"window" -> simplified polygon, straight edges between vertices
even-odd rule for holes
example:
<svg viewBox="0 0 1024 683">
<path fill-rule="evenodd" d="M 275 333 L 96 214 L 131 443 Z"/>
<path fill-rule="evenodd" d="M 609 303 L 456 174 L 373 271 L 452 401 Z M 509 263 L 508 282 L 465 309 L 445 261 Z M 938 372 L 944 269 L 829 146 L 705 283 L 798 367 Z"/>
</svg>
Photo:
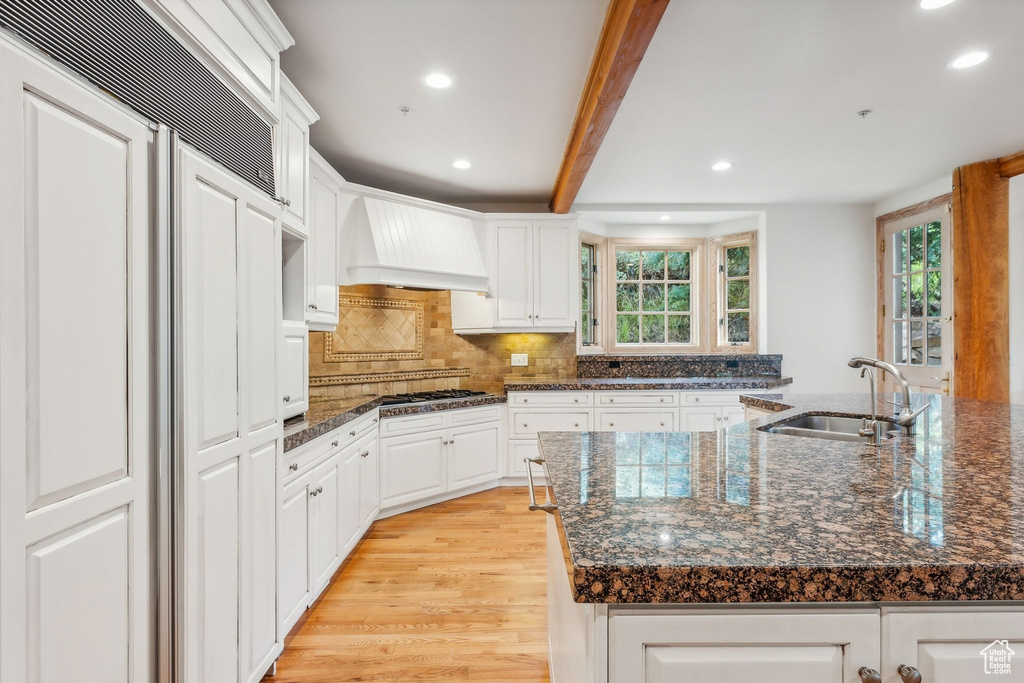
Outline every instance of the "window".
<svg viewBox="0 0 1024 683">
<path fill-rule="evenodd" d="M 596 256 L 596 248 L 594 244 L 581 242 L 580 248 L 581 282 L 580 288 L 581 298 L 581 325 L 580 329 L 582 345 L 587 346 L 595 345 L 597 319 L 596 312 L 596 301 L 595 276 L 597 271 Z"/>
<path fill-rule="evenodd" d="M 942 321 L 941 222 L 933 221 L 893 233 L 893 317 L 894 363 L 902 365 L 926 366 L 938 367 L 942 365 Z"/>
<path fill-rule="evenodd" d="M 712 270 L 717 278 L 715 295 L 716 301 L 717 334 L 711 349 L 718 351 L 733 350 L 755 351 L 754 339 L 755 335 L 756 263 L 754 259 L 755 233 L 745 233 L 711 240 L 716 261 Z"/>
<path fill-rule="evenodd" d="M 603 347 L 606 351 L 622 353 L 756 352 L 757 281 L 755 232 L 708 239 L 647 240 L 610 238 L 597 246 L 581 239 L 581 346 Z M 595 304 L 599 291 L 608 303 L 601 311 Z M 605 264 L 595 271 L 595 264 Z"/>
</svg>

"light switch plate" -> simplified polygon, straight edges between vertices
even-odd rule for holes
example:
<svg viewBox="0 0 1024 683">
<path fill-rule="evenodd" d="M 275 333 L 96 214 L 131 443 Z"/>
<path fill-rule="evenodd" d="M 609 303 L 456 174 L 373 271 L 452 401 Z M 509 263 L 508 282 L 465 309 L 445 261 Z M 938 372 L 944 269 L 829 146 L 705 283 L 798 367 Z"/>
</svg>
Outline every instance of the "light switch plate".
<svg viewBox="0 0 1024 683">
<path fill-rule="evenodd" d="M 528 354 L 523 353 L 519 354 L 513 353 L 515 354 L 511 354 L 511 366 L 516 367 L 523 367 L 528 366 Z"/>
</svg>

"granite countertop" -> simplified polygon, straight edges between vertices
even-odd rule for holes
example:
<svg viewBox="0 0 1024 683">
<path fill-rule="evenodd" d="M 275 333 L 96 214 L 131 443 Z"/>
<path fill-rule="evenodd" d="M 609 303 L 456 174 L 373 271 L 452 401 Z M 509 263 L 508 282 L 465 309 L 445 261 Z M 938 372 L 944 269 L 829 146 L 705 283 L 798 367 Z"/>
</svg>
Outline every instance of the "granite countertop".
<svg viewBox="0 0 1024 683">
<path fill-rule="evenodd" d="M 284 433 L 284 453 L 289 451 L 331 431 L 379 407 L 379 415 L 381 419 L 400 416 L 466 408 L 505 403 L 506 397 L 487 394 L 474 396 L 387 406 L 382 406 L 381 396 L 369 395 L 347 398 L 311 399 L 303 420 L 286 422 Z"/>
<path fill-rule="evenodd" d="M 629 603 L 715 603 L 973 600 L 1024 600 L 1024 406 L 931 396 L 914 396 L 914 407 L 929 402 L 916 436 L 888 440 L 881 446 L 766 433 L 756 428 L 811 412 L 858 416 L 870 412 L 868 395 L 796 395 L 772 400 L 756 398 L 779 413 L 715 433 L 540 433 L 540 439 L 571 584 L 576 602 Z"/>
<path fill-rule="evenodd" d="M 756 376 L 752 377 L 672 377 L 650 378 L 604 378 L 582 379 L 572 378 L 566 379 L 548 378 L 510 379 L 505 382 L 505 391 L 570 390 L 722 390 L 741 390 L 774 388 L 792 383 L 792 377 L 768 376 Z"/>
</svg>

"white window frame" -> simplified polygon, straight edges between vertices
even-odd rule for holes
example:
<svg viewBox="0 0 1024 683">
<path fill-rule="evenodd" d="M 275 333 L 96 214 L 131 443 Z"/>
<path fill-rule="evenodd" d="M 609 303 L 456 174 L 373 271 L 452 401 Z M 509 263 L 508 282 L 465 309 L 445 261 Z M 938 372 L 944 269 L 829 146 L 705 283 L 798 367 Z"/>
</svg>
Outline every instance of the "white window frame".
<svg viewBox="0 0 1024 683">
<path fill-rule="evenodd" d="M 597 324 L 593 332 L 594 343 L 587 345 L 583 345 L 581 332 L 577 334 L 577 355 L 597 355 L 604 354 L 604 330 L 606 326 L 602 304 L 606 299 L 603 285 L 605 269 L 606 237 L 581 231 L 579 235 L 579 254 L 583 245 L 590 245 L 593 249 L 594 265 L 598 266 L 592 277 L 593 287 L 591 294 L 591 312 Z M 582 273 L 580 272 L 581 283 L 577 311 L 577 330 L 582 330 Z M 577 272 L 581 266 L 577 258 Z"/>
<path fill-rule="evenodd" d="M 757 233 L 753 231 L 709 239 L 709 271 L 715 281 L 715 285 L 711 289 L 711 299 L 709 309 L 711 313 L 709 350 L 713 353 L 756 353 L 758 346 L 758 308 Z M 749 277 L 750 286 L 749 319 L 749 341 L 745 343 L 731 343 L 726 338 L 725 318 L 727 313 L 727 297 L 726 293 L 727 279 L 725 271 L 725 253 L 728 248 L 749 246 Z"/>
<path fill-rule="evenodd" d="M 659 354 L 670 353 L 679 354 L 704 352 L 706 348 L 704 337 L 707 325 L 703 317 L 705 308 L 703 303 L 706 239 L 669 239 L 608 238 L 603 271 L 608 275 L 604 279 L 605 302 L 616 302 L 616 252 L 621 251 L 691 251 L 690 296 L 691 344 L 621 344 L 617 342 L 616 327 L 617 305 L 608 305 L 598 326 L 605 328 L 604 337 L 605 347 L 609 352 L 622 355 L 637 354 Z"/>
</svg>

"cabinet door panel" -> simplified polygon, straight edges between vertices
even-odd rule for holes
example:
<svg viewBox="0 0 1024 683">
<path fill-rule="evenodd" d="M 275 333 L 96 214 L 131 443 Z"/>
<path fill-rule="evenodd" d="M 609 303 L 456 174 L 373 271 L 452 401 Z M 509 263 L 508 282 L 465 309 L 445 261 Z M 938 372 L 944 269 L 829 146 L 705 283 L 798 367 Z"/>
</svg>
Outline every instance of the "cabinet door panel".
<svg viewBox="0 0 1024 683">
<path fill-rule="evenodd" d="M 597 429 L 601 431 L 640 431 L 651 432 L 674 431 L 676 426 L 677 414 L 676 410 L 666 411 L 651 410 L 639 411 L 614 411 L 599 410 L 596 414 Z"/>
<path fill-rule="evenodd" d="M 746 415 L 744 407 L 740 404 L 735 406 L 729 406 L 721 408 L 722 424 L 725 428 L 726 427 L 742 423 L 746 421 Z"/>
<path fill-rule="evenodd" d="M 569 221 L 561 222 L 537 221 L 535 231 L 535 253 L 534 270 L 536 282 L 534 296 L 534 324 L 538 326 L 572 326 L 577 316 L 578 299 L 577 295 L 578 267 L 577 242 L 573 223 Z"/>
<path fill-rule="evenodd" d="M 499 440 L 500 430 L 497 423 L 470 428 L 456 429 L 450 433 L 449 490 L 455 490 L 498 478 L 499 471 Z"/>
<path fill-rule="evenodd" d="M 716 431 L 722 427 L 721 413 L 719 408 L 712 407 L 710 408 L 685 408 L 681 409 L 682 430 L 687 432 L 702 431 Z"/>
<path fill-rule="evenodd" d="M 248 311 L 245 340 L 246 355 L 245 362 L 248 368 L 249 417 L 248 428 L 250 433 L 276 423 L 280 398 L 276 371 L 280 288 L 278 283 L 280 238 L 278 225 L 275 220 L 250 206 L 245 206 L 245 219 L 247 263 L 245 287 Z"/>
<path fill-rule="evenodd" d="M 314 470 L 312 487 L 316 492 L 314 508 L 315 512 L 314 539 L 315 561 L 313 568 L 313 600 L 325 588 L 341 561 L 341 547 L 339 529 L 339 521 L 341 517 L 340 496 L 340 454 L 331 457 Z"/>
<path fill-rule="evenodd" d="M 587 431 L 590 427 L 590 411 L 567 412 L 538 412 L 534 413 L 516 412 L 511 415 L 512 434 L 518 437 L 535 437 L 539 431 Z"/>
<path fill-rule="evenodd" d="M 380 464 L 379 449 L 379 442 L 374 432 L 361 448 L 360 468 L 359 479 L 360 483 L 359 500 L 359 515 L 361 531 L 367 529 L 374 520 L 379 510 L 380 493 L 379 488 L 379 468 Z M 365 457 L 361 453 L 366 453 Z"/>
<path fill-rule="evenodd" d="M 308 331 L 305 325 L 297 325 L 286 322 L 284 326 L 281 378 L 281 397 L 284 407 L 283 417 L 287 418 L 304 412 L 307 408 L 308 362 Z"/>
<path fill-rule="evenodd" d="M 1024 665 L 1016 661 L 1024 651 L 1024 612 L 1020 609 L 954 607 L 916 610 L 912 612 L 891 612 L 883 615 L 883 676 L 885 681 L 899 681 L 896 669 L 901 664 L 917 667 L 926 683 L 981 683 L 997 679 L 1007 681 L 1024 681 Z"/>
<path fill-rule="evenodd" d="M 308 125 L 285 98 L 280 127 L 282 135 L 282 186 L 280 191 L 289 203 L 284 210 L 302 224 L 306 219 L 306 187 L 308 175 Z"/>
<path fill-rule="evenodd" d="M 282 617 L 281 633 L 286 633 L 296 622 L 309 603 L 310 575 L 310 546 L 309 542 L 310 526 L 310 505 L 309 486 L 312 475 L 308 475 L 284 488 L 282 500 L 279 546 L 279 556 L 280 572 L 278 586 L 280 613 Z"/>
<path fill-rule="evenodd" d="M 307 319 L 312 325 L 325 326 L 332 330 L 338 324 L 338 247 L 337 243 L 339 202 L 338 190 L 314 163 L 311 168 L 310 244 L 313 250 L 308 260 L 310 267 L 307 277 L 310 291 L 309 301 L 317 308 L 307 308 Z"/>
<path fill-rule="evenodd" d="M 251 672 L 259 667 L 277 643 L 277 546 L 274 532 L 277 528 L 278 485 L 277 476 L 277 451 L 278 443 L 276 439 L 249 452 L 247 469 L 249 505 L 243 520 L 245 531 L 245 542 L 248 558 L 243 566 L 244 600 L 243 604 L 249 623 L 247 648 L 243 652 L 248 655 L 247 671 Z"/>
<path fill-rule="evenodd" d="M 447 488 L 447 455 L 442 431 L 387 439 L 381 440 L 381 508 L 412 502 L 445 492 Z"/>
<path fill-rule="evenodd" d="M 509 460 L 507 470 L 508 476 L 526 476 L 527 465 L 524 458 L 539 458 L 541 454 L 537 440 L 517 440 L 508 442 L 508 456 Z M 535 479 L 539 471 L 539 467 L 534 473 Z"/>
<path fill-rule="evenodd" d="M 339 533 L 342 552 L 345 553 L 353 547 L 358 539 L 360 531 L 360 494 L 361 484 L 360 479 L 361 455 L 360 444 L 353 444 L 344 450 L 341 455 L 339 515 Z"/>
<path fill-rule="evenodd" d="M 842 645 L 823 645 L 819 646 L 761 646 L 739 647 L 735 646 L 705 647 L 651 646 L 646 653 L 644 683 L 670 683 L 678 681 L 757 681 L 761 683 L 790 683 L 794 681 L 814 681 L 818 683 L 844 683 Z"/>
<path fill-rule="evenodd" d="M 533 325 L 533 263 L 532 226 L 529 220 L 517 223 L 497 224 L 495 230 L 495 251 L 492 255 L 493 271 L 494 275 L 492 279 L 495 290 L 495 327 L 521 327 Z"/>
</svg>

